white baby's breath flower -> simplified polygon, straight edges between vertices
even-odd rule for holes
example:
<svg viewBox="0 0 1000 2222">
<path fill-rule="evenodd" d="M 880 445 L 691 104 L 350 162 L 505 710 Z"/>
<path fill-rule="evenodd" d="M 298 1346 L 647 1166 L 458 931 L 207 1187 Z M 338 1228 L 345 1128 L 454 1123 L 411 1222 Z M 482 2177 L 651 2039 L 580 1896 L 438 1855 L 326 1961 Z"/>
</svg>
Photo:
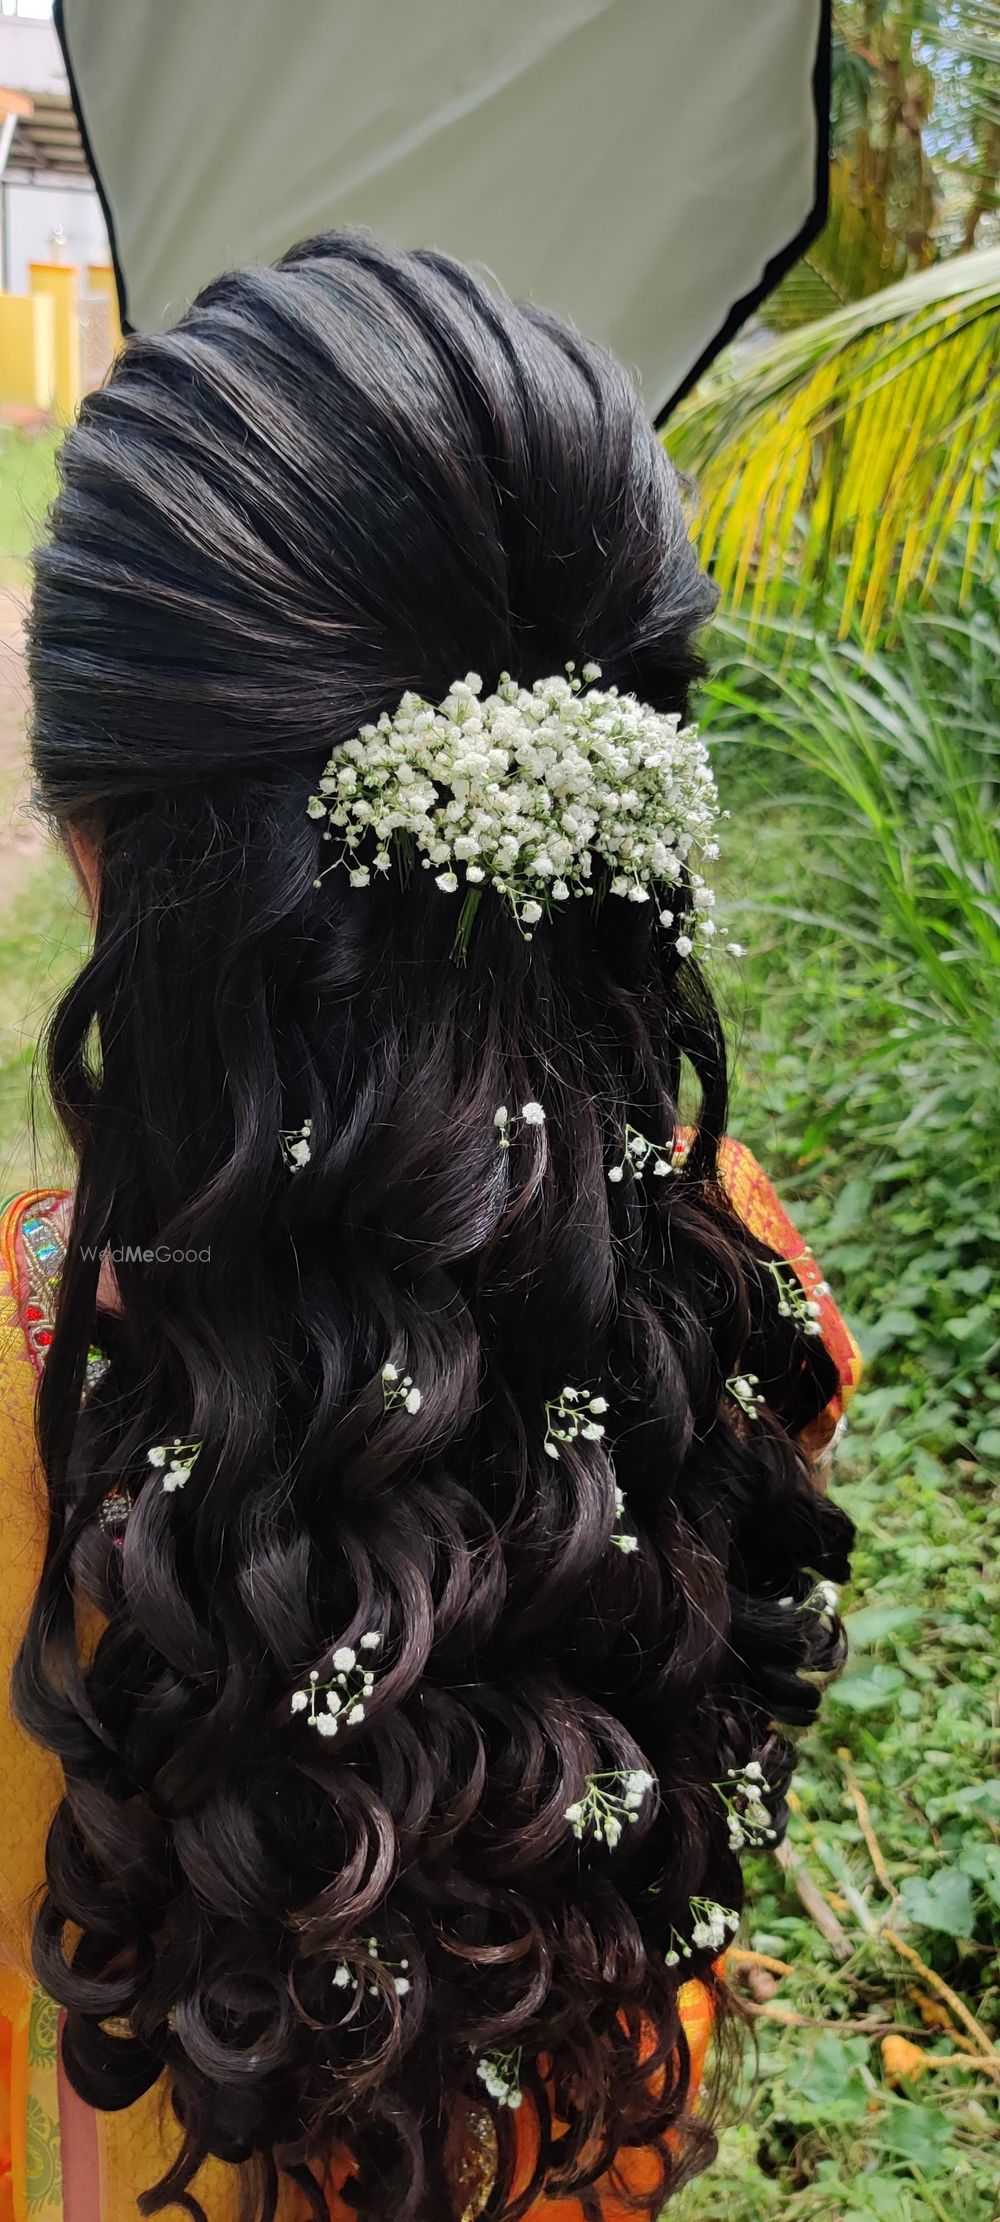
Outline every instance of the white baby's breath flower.
<svg viewBox="0 0 1000 2222">
<path fill-rule="evenodd" d="M 313 1128 L 312 1118 L 305 1118 L 299 1129 L 283 1131 L 280 1136 L 280 1142 L 288 1169 L 294 1173 L 312 1160 L 311 1139 Z"/>
<path fill-rule="evenodd" d="M 456 893 L 464 869 L 467 895 L 474 899 L 487 883 L 512 906 L 527 939 L 554 904 L 607 890 L 641 905 L 663 887 L 689 881 L 697 911 L 711 898 L 692 859 L 713 849 L 717 803 L 707 752 L 694 729 L 614 688 L 597 688 L 598 667 L 588 663 L 579 677 L 573 668 L 523 689 L 505 673 L 492 695 L 460 679 L 437 707 L 408 692 L 395 710 L 338 747 L 305 807 L 340 844 L 355 886 L 368 885 L 372 864 L 353 859 L 371 829 L 378 844 L 373 868 L 382 873 L 397 842 L 435 872 L 442 892 Z M 455 946 L 464 949 L 475 906 L 463 905 Z"/>
<path fill-rule="evenodd" d="M 595 1843 L 602 1843 L 612 1850 L 616 1848 L 627 1824 L 637 1825 L 642 1807 L 648 1794 L 656 1788 L 656 1778 L 646 1770 L 614 1770 L 604 1773 L 589 1774 L 585 1778 L 582 1794 L 565 1809 L 564 1815 L 572 1834 L 581 1842 L 589 1835 Z"/>
<path fill-rule="evenodd" d="M 381 1645 L 379 1632 L 368 1630 L 359 1638 L 357 1647 L 347 1644 L 337 1646 L 331 1656 L 331 1680 L 321 1681 L 318 1669 L 310 1669 L 308 1690 L 295 1690 L 291 1699 L 292 1714 L 307 1712 L 307 1724 L 324 1738 L 336 1737 L 342 1725 L 349 1728 L 362 1725 L 366 1717 L 366 1703 L 374 1687 L 374 1672 L 359 1662 L 357 1650 L 373 1651 Z"/>
<path fill-rule="evenodd" d="M 522 1117 L 526 1124 L 536 1126 L 544 1125 L 545 1119 L 545 1114 L 541 1103 L 534 1101 L 529 1101 L 522 1106 Z"/>
<path fill-rule="evenodd" d="M 592 1397 L 570 1385 L 565 1385 L 559 1396 L 548 1401 L 545 1406 L 546 1426 L 543 1448 L 550 1458 L 559 1458 L 561 1444 L 573 1443 L 578 1439 L 595 1442 L 603 1438 L 605 1432 L 604 1425 L 593 1415 L 608 1412 L 607 1400 L 600 1396 Z"/>
<path fill-rule="evenodd" d="M 165 1493 L 172 1494 L 185 1487 L 202 1448 L 201 1442 L 186 1442 L 176 1438 L 171 1444 L 153 1446 L 147 1453 L 148 1462 L 154 1469 L 162 1471 L 162 1486 Z"/>
<path fill-rule="evenodd" d="M 394 1364 L 382 1367 L 381 1380 L 383 1399 L 383 1410 L 386 1415 L 401 1410 L 414 1415 L 420 1408 L 422 1403 L 422 1392 L 415 1384 L 411 1375 L 407 1374 L 400 1375 L 399 1370 Z"/>
<path fill-rule="evenodd" d="M 505 2053 L 498 2051 L 483 2055 L 477 2062 L 476 2073 L 489 2094 L 500 2105 L 516 2111 L 521 2105 L 523 2095 L 519 2086 L 521 2070 L 521 2050 Z"/>
<path fill-rule="evenodd" d="M 724 1807 L 730 1848 L 736 1852 L 745 1846 L 753 1847 L 774 1840 L 776 1832 L 772 1824 L 772 1817 L 765 1800 L 770 1793 L 770 1787 L 758 1762 L 752 1761 L 741 1769 L 735 1769 L 713 1785 Z"/>
</svg>

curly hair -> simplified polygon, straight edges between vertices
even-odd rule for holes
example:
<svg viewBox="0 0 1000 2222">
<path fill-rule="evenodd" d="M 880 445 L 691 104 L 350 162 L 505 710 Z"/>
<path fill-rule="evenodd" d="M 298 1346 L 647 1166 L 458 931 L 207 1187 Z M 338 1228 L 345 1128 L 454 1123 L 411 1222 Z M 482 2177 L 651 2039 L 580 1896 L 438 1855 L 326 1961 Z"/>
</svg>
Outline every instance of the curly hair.
<svg viewBox="0 0 1000 2222">
<path fill-rule="evenodd" d="M 97 840 L 101 886 L 93 952 L 51 1022 L 50 1085 L 79 1166 L 72 1231 L 38 1417 L 51 1514 L 43 1573 L 14 1679 L 20 1719 L 64 1771 L 33 1942 L 38 1978 L 65 2009 L 64 2069 L 93 2107 L 119 2110 L 164 2076 L 178 2124 L 177 2160 L 140 2206 L 201 2214 L 194 2179 L 208 2154 L 234 2164 L 243 2214 L 266 2222 L 288 2177 L 324 2217 L 333 2156 L 348 2153 L 356 2211 L 373 2222 L 429 2222 L 462 2210 L 453 2157 L 476 2107 L 493 2117 L 492 2222 L 512 2222 L 543 2194 L 595 2203 L 626 2148 L 641 2148 L 648 2217 L 713 2151 L 710 2104 L 691 2115 L 678 1985 L 693 1972 L 725 2003 L 707 1946 L 678 1966 L 667 1945 L 690 1931 L 692 1898 L 739 1909 L 742 1879 L 718 1783 L 757 1761 L 779 1832 L 794 1752 L 777 1725 L 809 1722 L 842 1636 L 809 1602 L 817 1578 L 844 1576 L 850 1523 L 818 1493 L 799 1439 L 837 1386 L 831 1358 L 780 1306 L 768 1252 L 735 1217 L 717 1177 L 727 1085 L 721 1025 L 697 963 L 676 953 L 649 904 L 570 904 L 527 945 L 503 901 L 485 891 L 464 964 L 451 959 L 454 910 L 421 873 L 359 889 L 326 872 L 306 800 L 330 751 L 413 689 L 436 701 L 466 668 L 531 683 L 582 656 L 662 711 L 683 711 L 713 595 L 688 545 L 675 476 L 620 366 L 536 307 L 517 307 L 447 259 L 334 233 L 213 283 L 166 336 L 133 339 L 68 436 L 29 619 L 35 775 L 50 813 Z M 336 1737 L 317 1737 L 290 1700 L 367 1630 L 382 1637 L 372 1690 Z M 576 1838 L 565 1816 L 590 1777 L 618 1770 L 656 1778 L 618 1844 Z M 688 1161 L 670 1180 L 607 1182 L 627 1124 L 669 1147 L 685 1072 L 698 1100 Z M 608 1399 L 606 1435 L 545 1452 L 545 1407 L 569 1383 Z M 515 2064 L 534 2125 L 529 2166 L 516 2162 L 515 2115 L 478 2072 L 496 2056 Z M 184 1488 L 165 1492 L 147 1454 L 171 1439 L 201 1447 Z M 387 1363 L 420 1384 L 420 1409 L 384 1411 Z M 495 1110 L 531 1099 L 545 1110 L 498 1147 Z M 752 1422 L 724 1385 L 750 1367 L 766 1401 Z M 310 1162 L 290 1177 L 280 1138 L 310 1119 Z M 123 1537 L 112 1539 L 100 1508 L 114 1490 L 132 1503 Z M 101 1309 L 99 1255 L 116 1258 L 116 1308 Z M 98 1337 L 108 1368 L 85 1396 L 87 1346 Z M 612 1548 L 622 1491 L 635 1548 Z"/>
</svg>

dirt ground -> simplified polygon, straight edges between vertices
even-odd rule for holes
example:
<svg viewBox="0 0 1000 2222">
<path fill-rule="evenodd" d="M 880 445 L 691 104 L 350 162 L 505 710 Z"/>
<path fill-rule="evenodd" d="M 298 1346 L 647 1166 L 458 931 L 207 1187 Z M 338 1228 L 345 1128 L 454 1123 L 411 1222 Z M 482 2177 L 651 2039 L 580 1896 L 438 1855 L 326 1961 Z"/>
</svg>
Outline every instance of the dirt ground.
<svg viewBox="0 0 1000 2222">
<path fill-rule="evenodd" d="M 0 586 L 0 907 L 6 908 L 20 888 L 44 846 L 45 834 L 40 822 L 30 814 L 30 780 L 25 751 L 27 688 L 23 657 L 24 593 L 19 589 Z"/>
</svg>

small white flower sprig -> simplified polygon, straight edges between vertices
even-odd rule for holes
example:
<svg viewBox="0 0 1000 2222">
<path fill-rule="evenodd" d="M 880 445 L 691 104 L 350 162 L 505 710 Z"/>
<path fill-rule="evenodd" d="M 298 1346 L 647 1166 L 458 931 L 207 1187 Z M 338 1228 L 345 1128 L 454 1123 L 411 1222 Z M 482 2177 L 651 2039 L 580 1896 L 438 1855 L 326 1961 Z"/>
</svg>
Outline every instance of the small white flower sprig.
<svg viewBox="0 0 1000 2222">
<path fill-rule="evenodd" d="M 149 1465 L 161 1472 L 163 1489 L 167 1493 L 172 1493 L 184 1487 L 203 1446 L 201 1441 L 184 1441 L 176 1439 L 171 1443 L 152 1447 L 147 1454 Z"/>
<path fill-rule="evenodd" d="M 839 1614 L 840 1600 L 840 1590 L 838 1585 L 827 1579 L 820 1579 L 806 1601 L 807 1608 L 813 1611 L 828 1628 L 832 1628 Z"/>
<path fill-rule="evenodd" d="M 758 1393 L 759 1377 L 752 1373 L 745 1373 L 727 1379 L 725 1386 L 728 1393 L 750 1420 L 756 1421 L 760 1411 L 766 1400 Z"/>
<path fill-rule="evenodd" d="M 422 1393 L 409 1374 L 400 1374 L 399 1370 L 392 1362 L 384 1364 L 381 1373 L 381 1380 L 383 1392 L 383 1408 L 385 1415 L 400 1409 L 414 1415 L 422 1406 Z"/>
<path fill-rule="evenodd" d="M 639 1550 L 639 1538 L 634 1531 L 622 1526 L 614 1531 L 610 1539 L 612 1546 L 627 1556 Z M 616 1522 L 623 1522 L 626 1516 L 626 1505 L 624 1493 L 616 1483 L 615 1488 L 615 1514 Z"/>
<path fill-rule="evenodd" d="M 710 1950 L 717 1954 L 726 1946 L 730 1934 L 738 1930 L 740 1917 L 736 1911 L 704 1897 L 696 1896 L 689 1900 L 691 1920 L 689 1937 L 682 1936 L 672 1927 L 670 1934 L 670 1946 L 663 1955 L 666 1966 L 677 1966 L 681 1960 L 691 1959 L 695 1951 Z"/>
<path fill-rule="evenodd" d="M 759 1762 L 751 1761 L 741 1769 L 732 1771 L 712 1786 L 726 1810 L 730 1850 L 734 1851 L 777 1840 L 771 1813 L 765 1801 L 770 1793 L 770 1788 Z"/>
<path fill-rule="evenodd" d="M 547 1401 L 545 1406 L 546 1430 L 543 1447 L 547 1456 L 557 1460 L 560 1455 L 560 1444 L 572 1443 L 578 1438 L 589 1441 L 600 1441 L 605 1433 L 602 1416 L 608 1411 L 607 1401 L 602 1395 L 590 1396 L 567 1384 L 557 1398 Z"/>
<path fill-rule="evenodd" d="M 764 1260 L 766 1270 L 774 1280 L 778 1293 L 778 1315 L 792 1319 L 805 1334 L 813 1337 L 821 1335 L 822 1306 L 817 1298 L 828 1292 L 827 1284 L 819 1282 L 813 1294 L 808 1293 L 795 1270 L 795 1265 L 802 1262 L 810 1253 L 803 1253 L 803 1257 L 795 1260 Z"/>
<path fill-rule="evenodd" d="M 359 1638 L 356 1651 L 351 1645 L 340 1646 L 332 1654 L 332 1676 L 328 1682 L 321 1682 L 317 1668 L 310 1671 L 308 1689 L 297 1689 L 292 1696 L 289 1707 L 293 1715 L 307 1713 L 307 1723 L 326 1739 L 336 1736 L 342 1724 L 351 1727 L 360 1725 L 366 1717 L 366 1702 L 374 1687 L 374 1669 L 358 1658 L 358 1653 L 374 1654 L 381 1648 L 382 1637 L 377 1631 L 368 1631 Z"/>
<path fill-rule="evenodd" d="M 652 1158 L 652 1171 L 655 1177 L 663 1177 L 682 1171 L 690 1152 L 690 1141 L 677 1137 L 666 1147 L 652 1142 L 637 1129 L 627 1123 L 624 1133 L 624 1154 L 621 1161 L 613 1164 L 608 1168 L 607 1179 L 613 1184 L 621 1183 L 628 1169 L 636 1180 L 642 1180 Z"/>
<path fill-rule="evenodd" d="M 510 1147 L 510 1143 L 520 1124 L 534 1128 L 542 1127 L 545 1123 L 545 1113 L 541 1102 L 532 1100 L 527 1102 L 521 1107 L 520 1118 L 512 1121 L 507 1105 L 498 1106 L 494 1116 L 494 1125 L 497 1132 L 500 1151 L 505 1151 Z"/>
<path fill-rule="evenodd" d="M 393 842 L 434 872 L 438 888 L 447 896 L 459 891 L 458 867 L 464 867 L 466 894 L 455 947 L 464 948 L 483 884 L 508 899 L 527 937 L 556 904 L 597 891 L 646 903 L 655 889 L 690 882 L 691 916 L 685 920 L 698 933 L 714 898 L 688 862 L 695 848 L 714 859 L 718 799 L 707 750 L 697 731 L 616 688 L 597 689 L 601 666 L 587 662 L 579 675 L 571 662 L 564 675 L 538 679 L 529 690 L 504 673 L 495 692 L 484 697 L 478 673 L 455 682 L 438 707 L 408 691 L 397 708 L 336 749 L 308 803 L 308 814 L 343 842 L 341 861 L 358 888 L 391 869 Z M 676 939 L 678 954 L 691 954 L 694 939 L 687 931 Z M 359 852 L 373 840 L 369 862 Z"/>
<path fill-rule="evenodd" d="M 522 2070 L 522 2047 L 514 2051 L 504 2052 L 497 2050 L 479 2056 L 476 2067 L 476 2075 L 483 2083 L 490 2096 L 500 2105 L 513 2110 L 520 2108 L 523 2098 L 520 2082 Z"/>
<path fill-rule="evenodd" d="M 627 1824 L 637 1824 L 645 1798 L 656 1786 L 656 1778 L 645 1769 L 611 1771 L 586 1775 L 582 1795 L 565 1809 L 565 1817 L 574 1836 L 581 1842 L 588 1834 L 598 1843 L 604 1842 L 610 1850 L 616 1847 Z"/>
<path fill-rule="evenodd" d="M 293 1173 L 301 1169 L 311 1161 L 312 1153 L 310 1140 L 313 1128 L 312 1118 L 306 1118 L 299 1129 L 284 1131 L 280 1134 L 280 1141 L 287 1169 Z"/>
<path fill-rule="evenodd" d="M 382 1962 L 376 1937 L 372 1936 L 365 1940 L 365 1950 L 369 1960 L 385 1967 L 397 1996 L 406 1996 L 411 1988 L 408 1959 L 404 1957 L 397 1962 Z M 362 1967 L 360 1972 L 343 1960 L 335 1966 L 332 1978 L 333 1986 L 340 1989 L 351 1988 L 366 1991 L 373 1995 L 381 1995 L 382 1986 L 370 1972 Z"/>
</svg>

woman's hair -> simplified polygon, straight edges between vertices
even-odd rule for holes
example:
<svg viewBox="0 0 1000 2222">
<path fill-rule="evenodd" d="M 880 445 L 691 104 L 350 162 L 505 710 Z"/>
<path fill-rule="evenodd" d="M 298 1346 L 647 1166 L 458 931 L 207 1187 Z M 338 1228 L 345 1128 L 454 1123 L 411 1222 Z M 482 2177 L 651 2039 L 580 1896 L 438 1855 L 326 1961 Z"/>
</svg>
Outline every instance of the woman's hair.
<svg viewBox="0 0 1000 2222">
<path fill-rule="evenodd" d="M 766 1251 L 733 1215 L 716 1175 L 727 1088 L 721 1027 L 698 965 L 677 955 L 651 904 L 570 902 L 528 942 L 502 898 L 485 890 L 464 963 L 452 957 L 456 909 L 424 873 L 351 887 L 305 807 L 329 753 L 413 689 L 434 702 L 468 669 L 529 684 L 576 658 L 665 712 L 683 712 L 712 595 L 688 544 L 674 474 L 620 367 L 547 314 L 512 303 L 445 258 L 332 234 L 212 284 L 168 335 L 133 340 L 66 440 L 49 536 L 36 561 L 30 639 L 36 776 L 49 811 L 98 843 L 101 891 L 93 952 L 51 1024 L 50 1083 L 79 1165 L 72 1232 L 39 1410 L 51 1516 L 44 1569 L 15 1678 L 21 1720 L 64 1770 L 33 1947 L 39 1981 L 65 2009 L 64 2067 L 98 2109 L 124 2108 L 165 2072 L 179 2128 L 177 2161 L 141 2207 L 201 2213 L 194 2176 L 209 2153 L 241 2165 L 243 2214 L 267 2221 L 289 2176 L 315 2215 L 348 2164 L 358 2213 L 377 2222 L 441 2222 L 466 2204 L 460 2159 L 492 2113 L 488 2214 L 510 2222 L 544 2192 L 584 2198 L 627 2147 L 640 2147 L 648 2216 L 712 2153 L 711 2105 L 691 2119 L 678 1987 L 694 1973 L 724 2002 L 691 1900 L 740 1908 L 741 1875 L 719 1783 L 756 1760 L 779 1832 L 793 1753 L 774 1723 L 808 1722 L 841 1636 L 811 1598 L 816 1576 L 843 1577 L 849 1525 L 817 1492 L 797 1439 L 836 1389 L 832 1360 L 788 1315 Z M 322 1737 L 291 1699 L 368 1631 L 381 1636 L 363 1716 Z M 591 1777 L 641 1770 L 656 1782 L 614 1847 L 566 1820 Z M 686 1068 L 696 1131 L 682 1171 L 608 1185 L 627 1125 L 669 1148 Z M 607 1398 L 606 1436 L 545 1452 L 546 1407 L 568 1385 Z M 184 1486 L 166 1491 L 148 1452 L 200 1445 Z M 520 2086 L 533 2127 L 514 2175 L 516 2112 L 486 2087 Z M 750 1369 L 767 1403 L 752 1421 L 725 1383 Z M 310 1161 L 292 1173 L 282 1139 L 310 1120 Z M 387 1363 L 420 1388 L 419 1410 L 384 1392 Z M 119 1305 L 99 1310 L 100 1254 L 111 1252 Z M 110 1363 L 88 1394 L 84 1374 L 95 1334 Z M 122 1538 L 101 1510 L 132 1500 Z"/>
</svg>

